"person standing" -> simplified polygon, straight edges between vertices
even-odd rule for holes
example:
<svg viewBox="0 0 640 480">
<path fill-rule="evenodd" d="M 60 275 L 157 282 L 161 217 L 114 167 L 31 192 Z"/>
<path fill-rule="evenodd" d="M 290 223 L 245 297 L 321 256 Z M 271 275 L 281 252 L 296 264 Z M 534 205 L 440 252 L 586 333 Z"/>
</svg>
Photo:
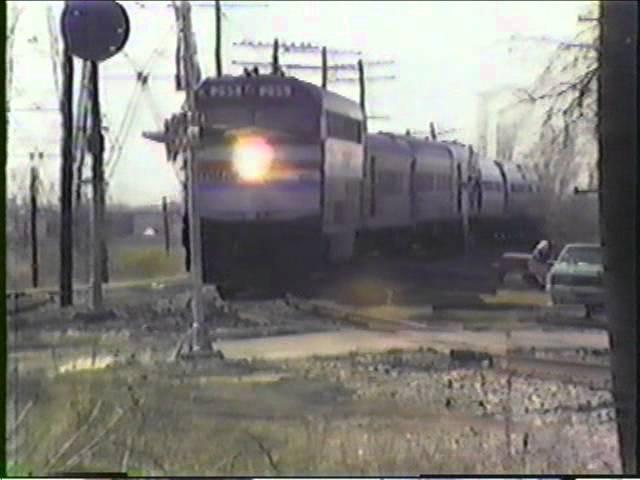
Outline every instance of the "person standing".
<svg viewBox="0 0 640 480">
<path fill-rule="evenodd" d="M 550 241 L 546 240 L 541 240 L 536 246 L 532 254 L 532 257 L 529 263 L 529 271 L 533 276 L 541 288 L 544 288 L 546 283 L 546 278 L 549 268 L 549 262 L 552 257 L 552 246 Z"/>
</svg>

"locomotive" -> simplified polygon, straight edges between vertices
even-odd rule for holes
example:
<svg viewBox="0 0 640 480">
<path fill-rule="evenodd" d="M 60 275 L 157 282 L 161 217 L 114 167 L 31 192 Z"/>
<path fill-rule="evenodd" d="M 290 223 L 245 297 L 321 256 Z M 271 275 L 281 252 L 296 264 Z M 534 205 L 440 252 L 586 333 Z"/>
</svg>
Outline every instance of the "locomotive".
<svg viewBox="0 0 640 480">
<path fill-rule="evenodd" d="M 204 79 L 196 90 L 196 108 L 203 121 L 200 142 L 194 153 L 195 170 L 194 189 L 200 212 L 203 267 L 203 282 L 217 284 L 221 293 L 242 287 L 292 281 L 324 264 L 336 264 L 353 258 L 360 250 L 372 247 L 404 250 L 417 242 L 427 247 L 439 239 L 462 239 L 463 213 L 474 232 L 522 232 L 538 225 L 534 207 L 540 189 L 523 168 L 479 157 L 471 148 L 456 142 L 444 142 L 384 132 L 367 134 L 362 107 L 352 100 L 291 76 L 247 74 Z"/>
</svg>

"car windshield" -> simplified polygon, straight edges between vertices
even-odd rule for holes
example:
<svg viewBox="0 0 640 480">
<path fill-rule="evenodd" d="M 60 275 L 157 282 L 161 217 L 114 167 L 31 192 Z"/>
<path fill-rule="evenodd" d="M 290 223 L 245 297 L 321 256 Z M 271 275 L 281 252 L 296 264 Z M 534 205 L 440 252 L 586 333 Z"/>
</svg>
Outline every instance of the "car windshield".
<svg viewBox="0 0 640 480">
<path fill-rule="evenodd" d="M 602 255 L 601 248 L 597 246 L 576 246 L 572 247 L 567 247 L 559 257 L 558 262 L 563 263 L 581 263 L 593 265 L 600 265 L 602 262 Z"/>
</svg>

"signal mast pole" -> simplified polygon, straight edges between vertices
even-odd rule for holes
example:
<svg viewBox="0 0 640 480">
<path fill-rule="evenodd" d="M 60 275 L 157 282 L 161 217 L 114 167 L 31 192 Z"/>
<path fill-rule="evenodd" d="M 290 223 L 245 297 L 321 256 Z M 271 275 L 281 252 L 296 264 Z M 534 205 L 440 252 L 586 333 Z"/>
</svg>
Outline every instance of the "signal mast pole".
<svg viewBox="0 0 640 480">
<path fill-rule="evenodd" d="M 93 159 L 92 166 L 92 206 L 91 227 L 92 257 L 90 301 L 92 309 L 100 312 L 103 308 L 103 291 L 102 286 L 104 278 L 103 268 L 104 226 L 104 210 L 103 206 L 104 194 L 104 174 L 103 161 L 104 145 L 101 127 L 100 99 L 99 94 L 99 71 L 98 62 L 92 61 L 89 64 L 89 69 L 91 108 L 91 133 L 89 139 L 89 145 Z"/>
<path fill-rule="evenodd" d="M 195 49 L 191 18 L 191 7 L 188 1 L 182 0 L 177 8 L 178 29 L 179 41 L 182 45 L 180 62 L 184 76 L 184 87 L 186 96 L 187 130 L 187 147 L 183 152 L 183 158 L 185 167 L 189 215 L 189 237 L 191 261 L 190 270 L 192 286 L 191 306 L 193 318 L 191 346 L 194 351 L 210 347 L 200 333 L 203 326 L 204 317 L 202 293 L 203 273 L 202 264 L 200 214 L 198 202 L 194 190 L 195 175 L 194 144 L 198 134 L 198 127 L 195 104 L 195 73 L 196 69 L 195 60 Z"/>
<path fill-rule="evenodd" d="M 72 221 L 73 197 L 73 92 L 73 60 L 69 47 L 69 41 L 66 35 L 63 35 L 62 72 L 62 89 L 60 101 L 60 107 L 62 118 L 61 161 L 61 169 L 60 178 L 61 186 L 60 201 L 61 205 L 60 212 L 60 304 L 63 308 L 73 304 L 73 225 Z"/>
</svg>

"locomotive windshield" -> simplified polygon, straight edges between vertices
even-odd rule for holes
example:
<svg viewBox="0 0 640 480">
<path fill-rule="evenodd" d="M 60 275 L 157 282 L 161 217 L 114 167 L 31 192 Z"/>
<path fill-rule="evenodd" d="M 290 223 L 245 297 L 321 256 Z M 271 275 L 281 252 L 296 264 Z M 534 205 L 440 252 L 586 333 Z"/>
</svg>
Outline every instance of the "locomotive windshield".
<svg viewBox="0 0 640 480">
<path fill-rule="evenodd" d="M 286 134 L 290 136 L 309 138 L 320 135 L 321 103 L 304 83 L 278 77 L 257 77 L 226 79 L 207 79 L 198 88 L 197 102 L 198 108 L 203 112 L 207 126 L 229 131 L 252 128 Z"/>
</svg>

